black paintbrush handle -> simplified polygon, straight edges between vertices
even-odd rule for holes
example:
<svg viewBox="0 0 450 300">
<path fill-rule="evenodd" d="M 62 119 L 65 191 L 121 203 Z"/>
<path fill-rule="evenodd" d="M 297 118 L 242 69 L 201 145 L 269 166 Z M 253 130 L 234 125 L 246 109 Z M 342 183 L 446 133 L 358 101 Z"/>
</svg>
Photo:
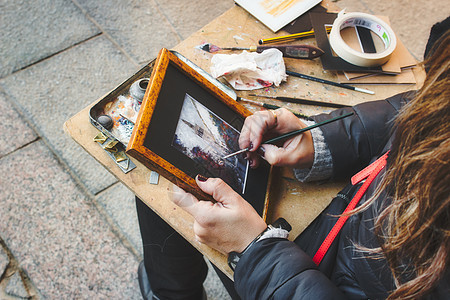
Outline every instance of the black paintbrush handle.
<svg viewBox="0 0 450 300">
<path fill-rule="evenodd" d="M 302 104 L 307 105 L 313 105 L 326 107 L 341 108 L 346 107 L 350 107 L 349 105 L 339 104 L 335 103 L 318 101 L 305 99 L 297 98 L 285 97 L 281 96 L 277 96 L 273 99 L 275 99 L 287 102 Z"/>
<path fill-rule="evenodd" d="M 348 89 L 353 90 L 355 90 L 355 87 L 346 85 L 331 81 L 315 77 L 304 74 L 299 73 L 290 71 L 286 71 L 286 74 L 297 77 L 309 80 L 314 81 L 325 84 L 331 85 Z"/>
<path fill-rule="evenodd" d="M 321 126 L 344 118 L 350 116 L 354 114 L 355 113 L 351 112 L 328 120 L 326 120 L 320 123 L 314 124 L 314 125 L 290 132 L 280 136 L 262 142 L 262 144 L 274 144 L 274 143 L 291 137 L 307 131 Z M 250 147 L 248 147 L 235 152 L 234 152 L 223 157 L 223 159 L 225 159 L 250 150 Z"/>
<path fill-rule="evenodd" d="M 282 96 L 273 96 L 254 94 L 249 94 L 249 96 L 260 97 L 274 99 L 286 102 L 294 103 L 298 104 L 311 105 L 337 108 L 350 107 L 349 105 L 339 104 L 335 103 L 312 100 L 301 98 L 297 98 Z"/>
<path fill-rule="evenodd" d="M 345 118 L 354 114 L 355 113 L 352 112 L 330 119 L 324 121 L 304 128 L 290 132 L 274 138 L 262 142 L 262 144 L 274 144 L 274 143 L 294 136 L 324 125 L 341 119 Z"/>
<path fill-rule="evenodd" d="M 331 85 L 338 87 L 345 88 L 351 90 L 357 91 L 369 94 L 374 94 L 374 92 L 368 90 L 339 83 L 319 78 L 299 73 L 286 70 L 286 74 L 297 77 L 321 83 Z"/>
</svg>

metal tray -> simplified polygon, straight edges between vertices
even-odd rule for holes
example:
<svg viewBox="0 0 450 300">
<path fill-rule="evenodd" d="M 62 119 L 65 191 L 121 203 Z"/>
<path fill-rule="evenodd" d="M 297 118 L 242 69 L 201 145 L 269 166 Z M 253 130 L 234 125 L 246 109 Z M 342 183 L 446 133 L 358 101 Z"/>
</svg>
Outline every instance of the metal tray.
<svg viewBox="0 0 450 300">
<path fill-rule="evenodd" d="M 120 96 L 125 97 L 130 97 L 130 88 L 133 83 L 142 78 L 150 78 L 155 63 L 155 59 L 138 71 L 98 101 L 89 111 L 89 117 L 90 123 L 98 129 L 106 138 L 103 142 L 98 142 L 100 145 L 116 163 L 123 172 L 127 173 L 136 167 L 125 152 L 126 148 L 127 140 L 104 127 L 97 120 L 99 116 L 104 114 L 105 108 L 108 105 L 117 101 Z M 118 151 L 107 151 L 105 148 L 108 143 L 118 141 L 114 149 Z M 120 153 L 121 159 L 117 158 L 117 153 Z M 121 160 L 124 156 L 125 160 Z"/>
</svg>

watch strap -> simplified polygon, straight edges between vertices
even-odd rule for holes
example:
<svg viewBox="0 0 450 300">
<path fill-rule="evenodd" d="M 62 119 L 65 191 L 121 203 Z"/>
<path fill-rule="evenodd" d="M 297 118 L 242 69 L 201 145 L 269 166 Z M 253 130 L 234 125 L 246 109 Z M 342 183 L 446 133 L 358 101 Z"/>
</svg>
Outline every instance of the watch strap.
<svg viewBox="0 0 450 300">
<path fill-rule="evenodd" d="M 241 253 L 233 251 L 229 253 L 228 258 L 228 264 L 233 271 L 234 271 L 237 264 L 241 256 L 254 244 L 261 238 L 261 236 L 271 228 L 271 225 L 268 225 L 266 229 L 262 232 L 253 240 L 252 241 Z"/>
<path fill-rule="evenodd" d="M 272 230 L 275 229 L 280 229 L 284 230 L 288 232 L 292 229 L 291 225 L 283 218 L 278 218 L 272 225 L 268 225 L 266 229 L 262 232 L 241 252 L 237 252 L 233 251 L 229 253 L 228 258 L 228 264 L 230 268 L 234 271 L 236 266 L 240 259 L 246 252 L 249 249 L 264 236 L 267 232 Z M 284 236 L 282 237 L 286 237 L 288 236 Z"/>
</svg>

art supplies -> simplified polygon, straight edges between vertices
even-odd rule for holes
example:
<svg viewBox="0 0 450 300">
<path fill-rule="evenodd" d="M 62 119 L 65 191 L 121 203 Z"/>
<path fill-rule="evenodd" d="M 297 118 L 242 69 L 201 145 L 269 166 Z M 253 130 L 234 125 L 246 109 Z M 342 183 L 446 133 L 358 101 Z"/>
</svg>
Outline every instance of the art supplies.
<svg viewBox="0 0 450 300">
<path fill-rule="evenodd" d="M 107 103 L 103 108 L 103 114 L 108 116 L 113 119 L 113 124 L 109 130 L 112 134 L 115 137 L 122 143 L 126 146 L 128 143 L 132 133 L 135 121 L 137 117 L 141 104 L 129 94 L 123 94 L 125 95 L 120 95 L 113 101 Z"/>
<path fill-rule="evenodd" d="M 401 68 L 401 73 L 397 74 L 372 73 L 350 72 L 338 72 L 337 74 L 338 82 L 342 83 L 351 84 L 414 84 L 417 82 L 412 67 L 408 67 L 406 68 Z"/>
<path fill-rule="evenodd" d="M 264 39 L 260 39 L 258 43 L 261 45 L 265 44 L 282 42 L 305 38 L 314 37 L 314 30 L 309 30 L 311 31 L 307 31 L 288 35 L 270 38 Z M 329 32 L 331 31 L 331 27 L 325 29 L 327 30 L 325 31 Z"/>
<path fill-rule="evenodd" d="M 383 21 L 381 19 L 369 14 L 356 12 L 350 13 L 340 12 L 333 23 L 329 38 L 330 44 L 335 53 L 344 60 L 352 64 L 363 67 L 374 67 L 382 65 L 387 62 L 395 49 L 397 44 L 396 36 L 390 26 Z M 382 41 L 385 48 L 378 52 L 373 46 L 369 52 L 364 47 L 362 52 L 356 50 L 349 46 L 343 38 L 341 34 L 341 30 L 352 27 L 353 28 L 364 28 L 369 30 L 366 33 L 370 36 L 370 31 L 375 33 Z"/>
<path fill-rule="evenodd" d="M 265 95 L 249 94 L 249 96 L 260 97 L 268 98 L 293 103 L 318 106 L 329 107 L 337 108 L 350 107 L 349 105 L 345 105 L 341 104 L 326 102 L 312 100 L 299 98 L 295 98 L 282 96 L 273 96 Z"/>
<path fill-rule="evenodd" d="M 314 81 L 321 83 L 335 86 L 352 90 L 369 94 L 374 94 L 374 92 L 372 91 L 361 88 L 351 86 L 327 80 L 315 77 L 304 74 L 299 73 L 290 71 L 286 71 L 286 74 L 304 79 Z"/>
<path fill-rule="evenodd" d="M 275 0 L 234 0 L 237 4 L 246 10 L 274 32 L 277 31 L 287 24 L 303 14 L 322 1 L 320 0 L 287 0 L 283 1 Z"/>
<path fill-rule="evenodd" d="M 338 72 L 338 80 L 340 83 L 361 84 L 416 84 L 416 79 L 412 69 L 417 65 L 417 61 L 406 48 L 400 39 L 397 39 L 397 45 L 388 62 L 381 66 L 382 72 L 372 73 L 374 72 L 352 72 L 346 71 L 342 72 Z M 389 24 L 389 19 L 386 17 L 381 16 L 379 17 Z"/>
<path fill-rule="evenodd" d="M 139 86 L 139 90 L 143 90 L 148 79 L 152 72 L 154 61 L 144 66 L 132 76 L 123 82 L 117 87 L 104 96 L 89 109 L 89 120 L 91 124 L 97 128 L 100 132 L 94 139 L 104 151 L 120 169 L 125 174 L 136 168 L 136 164 L 131 160 L 125 152 L 125 148 L 129 141 L 140 106 L 142 91 L 136 92 L 134 87 Z"/>
<path fill-rule="evenodd" d="M 322 122 L 297 130 L 290 132 L 274 138 L 265 141 L 260 144 L 273 144 L 275 143 L 292 137 L 305 132 L 332 122 L 345 118 L 354 114 L 355 113 L 351 112 L 343 115 L 338 116 L 334 118 L 326 120 Z M 252 148 L 248 147 L 227 155 L 223 157 L 223 159 L 227 159 L 238 154 L 248 151 Z"/>
<path fill-rule="evenodd" d="M 363 67 L 357 66 L 347 62 L 341 58 L 336 55 L 331 48 L 328 35 L 326 28 L 331 28 L 332 25 L 337 16 L 337 13 L 310 13 L 311 22 L 315 33 L 315 37 L 318 47 L 325 52 L 320 58 L 322 65 L 325 70 L 338 71 L 347 71 L 370 72 L 382 72 L 382 67 Z M 374 47 L 372 39 L 362 39 L 361 44 L 373 44 L 367 47 Z"/>
<path fill-rule="evenodd" d="M 316 47 L 308 45 L 290 45 L 268 46 L 261 46 L 239 47 L 231 47 L 223 48 L 209 43 L 205 43 L 199 47 L 201 49 L 210 53 L 214 53 L 219 51 L 228 50 L 234 51 L 241 50 L 245 50 L 251 52 L 255 52 L 260 53 L 266 50 L 274 48 L 279 50 L 283 53 L 283 57 L 293 58 L 300 59 L 313 59 L 318 57 L 324 53 L 322 50 Z"/>
</svg>

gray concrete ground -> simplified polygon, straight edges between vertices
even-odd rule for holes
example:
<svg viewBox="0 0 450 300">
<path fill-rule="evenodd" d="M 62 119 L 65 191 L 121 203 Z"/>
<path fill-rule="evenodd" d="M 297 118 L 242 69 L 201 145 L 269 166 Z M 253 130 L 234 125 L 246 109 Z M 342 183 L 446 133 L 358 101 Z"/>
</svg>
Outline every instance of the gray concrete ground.
<svg viewBox="0 0 450 300">
<path fill-rule="evenodd" d="M 140 0 L 38 0 L 34 1 L 0 0 L 0 7 L 0 153 L 0 299 L 73 299 L 140 299 L 136 270 L 143 254 L 137 222 L 133 195 L 64 133 L 62 125 L 67 119 L 114 87 L 156 56 L 159 49 L 172 47 L 232 6 L 233 0 L 214 1 Z M 394 30 L 413 55 L 420 61 L 431 25 L 449 15 L 448 1 L 378 0 L 340 0 L 337 4 L 351 11 L 360 11 L 389 16 Z M 205 284 L 209 299 L 228 299 L 229 297 L 211 271 Z"/>
</svg>

